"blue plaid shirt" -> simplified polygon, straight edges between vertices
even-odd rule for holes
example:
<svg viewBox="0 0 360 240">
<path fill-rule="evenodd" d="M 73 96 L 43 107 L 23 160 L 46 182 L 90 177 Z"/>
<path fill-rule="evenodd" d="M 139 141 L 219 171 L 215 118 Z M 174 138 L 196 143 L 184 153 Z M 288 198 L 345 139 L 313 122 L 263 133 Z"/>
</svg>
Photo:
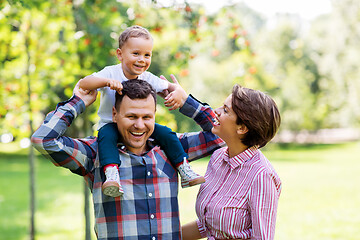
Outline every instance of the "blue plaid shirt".
<svg viewBox="0 0 360 240">
<path fill-rule="evenodd" d="M 104 173 L 99 166 L 99 161 L 97 153 L 97 142 L 95 136 L 82 139 L 74 139 L 62 135 L 75 118 L 85 110 L 85 105 L 79 97 L 73 96 L 70 100 L 58 104 L 55 110 L 49 113 L 42 124 L 32 136 L 32 143 L 37 150 L 56 165 L 67 168 L 74 173 L 83 176 L 91 189 L 93 197 L 95 218 L 95 230 L 99 239 L 104 240 L 122 239 L 126 240 L 145 239 L 163 239 L 168 240 L 181 238 L 178 203 L 178 181 L 177 172 L 171 164 L 160 147 L 155 145 L 149 140 L 148 145 L 150 150 L 142 156 L 135 155 L 127 151 L 125 146 L 119 146 L 119 153 L 123 162 L 119 168 L 124 193 L 123 197 L 113 198 L 102 194 L 101 186 L 105 179 Z M 208 131 L 179 134 L 180 140 L 189 157 L 189 161 L 209 155 L 218 148 L 224 145 L 222 140 Z M 190 96 L 180 111 L 193 118 L 205 130 L 211 130 L 211 121 L 214 116 L 212 111 L 208 106 L 204 106 Z"/>
</svg>

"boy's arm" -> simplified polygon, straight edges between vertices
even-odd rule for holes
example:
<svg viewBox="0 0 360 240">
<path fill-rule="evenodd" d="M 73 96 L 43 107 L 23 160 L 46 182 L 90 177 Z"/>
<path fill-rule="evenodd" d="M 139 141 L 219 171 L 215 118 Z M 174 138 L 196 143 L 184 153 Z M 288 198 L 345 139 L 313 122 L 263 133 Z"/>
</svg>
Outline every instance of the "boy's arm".
<svg viewBox="0 0 360 240">
<path fill-rule="evenodd" d="M 117 80 L 107 78 L 92 76 L 94 75 L 89 75 L 82 79 L 78 82 L 80 88 L 85 90 L 90 91 L 105 87 L 109 87 L 113 90 L 115 90 L 119 92 L 119 94 L 121 94 L 122 86 L 121 82 Z"/>
<path fill-rule="evenodd" d="M 47 115 L 44 121 L 32 136 L 31 140 L 34 147 L 44 156 L 52 161 L 57 166 L 61 166 L 69 169 L 74 173 L 84 176 L 88 174 L 90 170 L 88 166 L 89 160 L 95 159 L 97 151 L 96 138 L 78 139 L 73 139 L 62 135 L 71 124 L 74 119 L 85 110 L 85 106 L 90 105 L 96 98 L 96 91 L 94 91 L 81 98 L 75 94 L 77 93 L 74 89 L 74 96 L 66 102 L 59 103 L 55 110 Z M 77 94 L 81 96 L 82 92 Z"/>
</svg>

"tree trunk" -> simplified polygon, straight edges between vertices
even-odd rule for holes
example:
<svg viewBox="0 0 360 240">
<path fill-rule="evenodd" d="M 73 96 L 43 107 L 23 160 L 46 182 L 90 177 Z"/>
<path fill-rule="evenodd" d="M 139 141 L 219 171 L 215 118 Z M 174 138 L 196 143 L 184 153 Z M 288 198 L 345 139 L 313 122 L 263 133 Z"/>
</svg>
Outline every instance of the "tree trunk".
<svg viewBox="0 0 360 240">
<path fill-rule="evenodd" d="M 35 193 L 36 188 L 35 175 L 35 162 L 34 151 L 31 146 L 29 149 L 29 162 L 30 174 L 29 172 L 30 180 L 29 178 L 30 186 L 30 240 L 34 240 L 36 235 L 35 221 L 36 201 L 36 197 Z M 25 30 L 25 44 L 27 60 L 26 72 L 25 75 L 27 79 L 27 89 L 28 87 L 27 96 L 27 102 L 29 118 L 30 138 L 34 131 L 33 128 L 32 116 L 31 97 L 31 86 L 30 69 L 31 59 L 30 52 L 29 48 L 30 42 L 29 32 L 31 28 L 31 15 L 29 11 L 27 18 L 28 18 L 27 22 L 27 26 Z"/>
</svg>

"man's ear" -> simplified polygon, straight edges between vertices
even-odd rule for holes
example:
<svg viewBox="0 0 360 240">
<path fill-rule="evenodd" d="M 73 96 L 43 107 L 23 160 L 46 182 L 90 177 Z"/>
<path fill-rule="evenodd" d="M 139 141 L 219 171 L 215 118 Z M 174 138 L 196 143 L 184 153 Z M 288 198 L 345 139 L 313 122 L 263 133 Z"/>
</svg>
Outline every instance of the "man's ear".
<svg viewBox="0 0 360 240">
<path fill-rule="evenodd" d="M 112 118 L 113 122 L 117 123 L 116 122 L 116 117 L 118 113 L 117 112 L 116 108 L 113 106 L 112 111 Z"/>
<path fill-rule="evenodd" d="M 117 48 L 116 53 L 117 57 L 120 62 L 122 62 L 123 57 L 122 56 L 122 50 L 119 48 Z"/>
<path fill-rule="evenodd" d="M 248 132 L 248 128 L 243 124 L 242 124 L 238 126 L 237 129 L 237 134 L 242 135 L 246 134 Z"/>
</svg>

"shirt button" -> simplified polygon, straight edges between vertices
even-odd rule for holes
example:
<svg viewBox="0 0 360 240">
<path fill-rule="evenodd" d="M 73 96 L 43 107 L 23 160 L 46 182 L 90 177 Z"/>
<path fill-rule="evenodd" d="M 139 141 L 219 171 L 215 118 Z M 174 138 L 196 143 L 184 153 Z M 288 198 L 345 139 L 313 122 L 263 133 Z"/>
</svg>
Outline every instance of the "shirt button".
<svg viewBox="0 0 360 240">
<path fill-rule="evenodd" d="M 151 174 L 151 172 L 147 172 L 147 175 L 150 176 Z"/>
<path fill-rule="evenodd" d="M 153 235 L 152 240 L 156 240 L 156 236 L 155 238 Z"/>
<path fill-rule="evenodd" d="M 152 197 L 152 193 L 149 193 L 148 196 L 151 197 Z"/>
<path fill-rule="evenodd" d="M 155 216 L 152 214 L 150 216 L 151 219 L 154 219 Z"/>
</svg>

